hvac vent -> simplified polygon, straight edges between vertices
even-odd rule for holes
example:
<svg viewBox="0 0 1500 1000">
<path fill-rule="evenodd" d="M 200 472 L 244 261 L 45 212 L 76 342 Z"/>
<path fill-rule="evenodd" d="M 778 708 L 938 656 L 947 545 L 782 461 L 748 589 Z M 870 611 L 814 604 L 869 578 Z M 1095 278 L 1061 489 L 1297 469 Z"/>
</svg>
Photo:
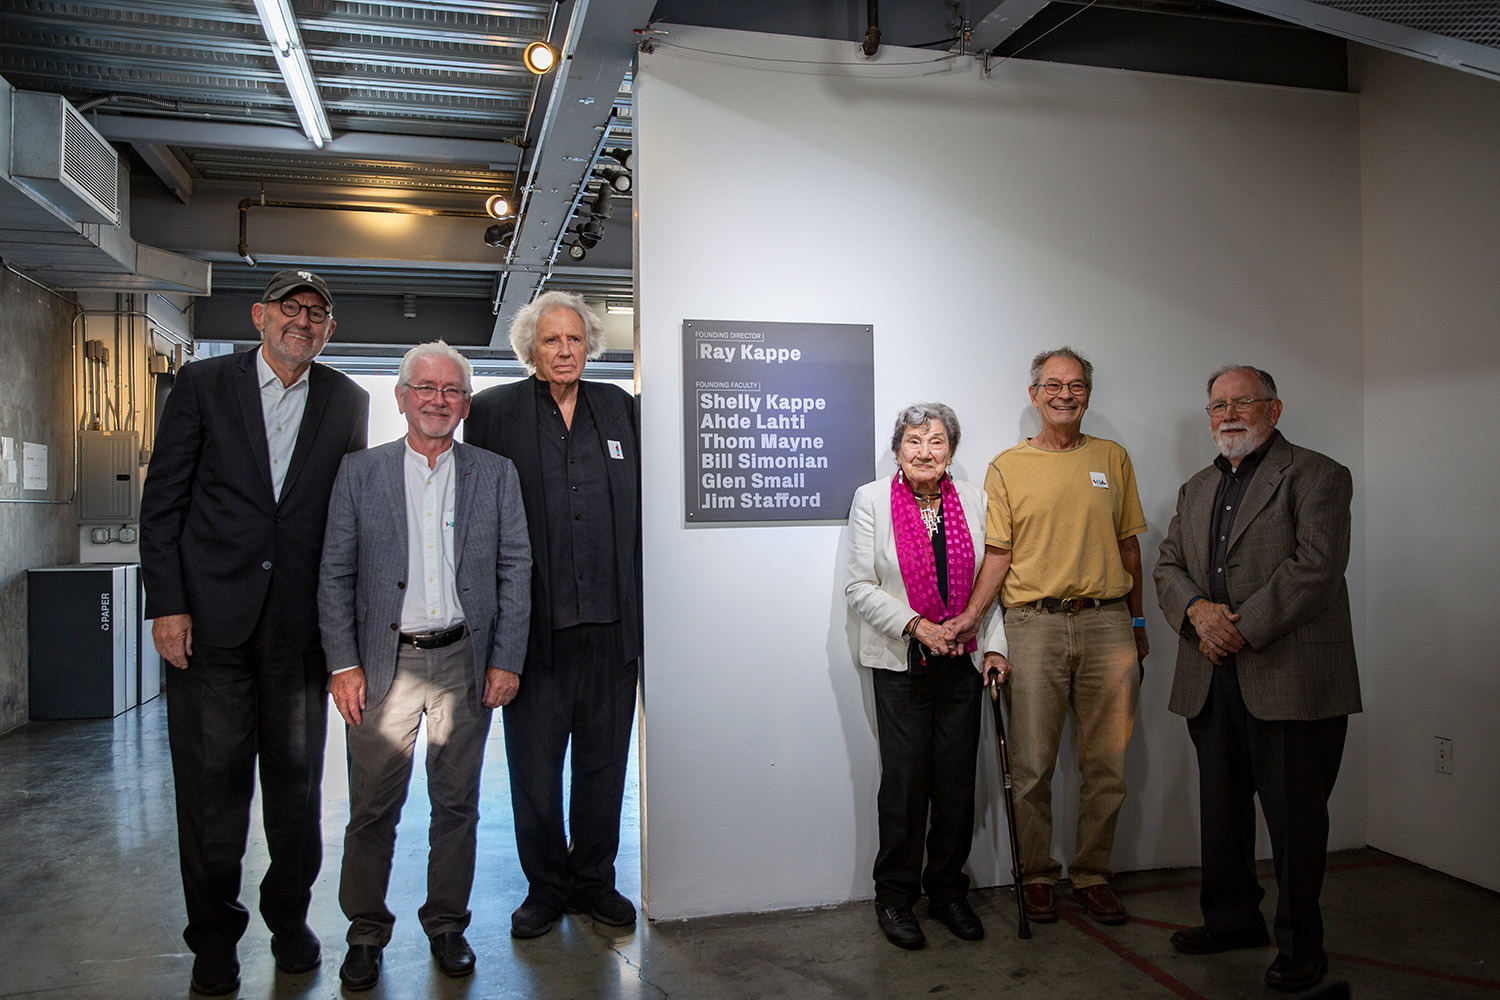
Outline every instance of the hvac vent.
<svg viewBox="0 0 1500 1000">
<path fill-rule="evenodd" d="M 44 198 L 74 222 L 119 225 L 118 182 L 118 154 L 72 105 L 59 95 L 19 91 L 13 93 L 11 172 L 13 180 Z"/>
</svg>

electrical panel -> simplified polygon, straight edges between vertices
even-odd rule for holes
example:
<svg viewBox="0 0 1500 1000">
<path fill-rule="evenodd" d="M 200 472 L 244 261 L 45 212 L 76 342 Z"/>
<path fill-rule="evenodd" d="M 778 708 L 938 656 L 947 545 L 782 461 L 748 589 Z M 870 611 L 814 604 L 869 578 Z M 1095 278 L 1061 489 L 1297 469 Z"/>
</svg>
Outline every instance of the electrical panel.
<svg viewBox="0 0 1500 1000">
<path fill-rule="evenodd" d="M 140 437 L 137 431 L 104 431 L 91 430 L 80 432 L 80 467 L 78 519 L 80 524 L 100 523 L 119 524 L 136 522 L 139 516 L 140 484 Z"/>
</svg>

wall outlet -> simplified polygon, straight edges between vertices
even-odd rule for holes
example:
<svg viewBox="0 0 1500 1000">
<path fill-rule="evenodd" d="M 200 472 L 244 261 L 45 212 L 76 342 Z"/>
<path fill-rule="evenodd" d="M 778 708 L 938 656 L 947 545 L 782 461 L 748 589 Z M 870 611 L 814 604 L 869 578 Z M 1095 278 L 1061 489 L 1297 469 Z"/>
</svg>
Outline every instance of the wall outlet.
<svg viewBox="0 0 1500 1000">
<path fill-rule="evenodd" d="M 1435 771 L 1446 774 L 1453 774 L 1453 743 L 1451 739 L 1435 737 Z"/>
</svg>

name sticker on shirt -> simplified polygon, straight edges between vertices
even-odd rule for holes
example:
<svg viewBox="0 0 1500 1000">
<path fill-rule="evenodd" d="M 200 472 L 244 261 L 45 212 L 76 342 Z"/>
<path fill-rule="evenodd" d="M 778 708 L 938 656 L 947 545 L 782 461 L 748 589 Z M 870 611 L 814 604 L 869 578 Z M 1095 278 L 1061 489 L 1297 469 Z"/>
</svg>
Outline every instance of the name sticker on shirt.
<svg viewBox="0 0 1500 1000">
<path fill-rule="evenodd" d="M 1108 484 L 1107 479 L 1105 474 L 1101 472 L 1089 472 L 1091 484 L 1095 487 L 1108 489 Z"/>
<path fill-rule="evenodd" d="M 455 528 L 456 520 L 451 516 L 444 518 L 443 525 L 443 529 L 451 531 Z"/>
<path fill-rule="evenodd" d="M 614 459 L 621 460 L 624 458 L 621 443 L 616 440 L 611 439 L 607 441 L 609 456 Z"/>
</svg>

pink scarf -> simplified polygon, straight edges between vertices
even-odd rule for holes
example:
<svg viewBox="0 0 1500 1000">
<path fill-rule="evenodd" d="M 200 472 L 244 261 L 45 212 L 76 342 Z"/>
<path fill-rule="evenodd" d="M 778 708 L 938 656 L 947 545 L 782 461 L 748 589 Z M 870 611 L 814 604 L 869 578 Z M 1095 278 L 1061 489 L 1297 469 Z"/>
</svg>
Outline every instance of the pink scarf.
<svg viewBox="0 0 1500 1000">
<path fill-rule="evenodd" d="M 935 560 L 931 539 L 912 491 L 901 475 L 893 479 L 891 491 L 891 508 L 893 531 L 900 569 L 911 607 L 926 619 L 936 623 L 961 613 L 965 608 L 971 595 L 974 579 L 975 555 L 972 539 L 958 495 L 950 477 L 944 476 L 941 486 L 948 575 L 948 602 L 945 608 L 937 585 Z M 971 640 L 965 648 L 968 653 L 977 650 L 977 641 Z"/>
</svg>

